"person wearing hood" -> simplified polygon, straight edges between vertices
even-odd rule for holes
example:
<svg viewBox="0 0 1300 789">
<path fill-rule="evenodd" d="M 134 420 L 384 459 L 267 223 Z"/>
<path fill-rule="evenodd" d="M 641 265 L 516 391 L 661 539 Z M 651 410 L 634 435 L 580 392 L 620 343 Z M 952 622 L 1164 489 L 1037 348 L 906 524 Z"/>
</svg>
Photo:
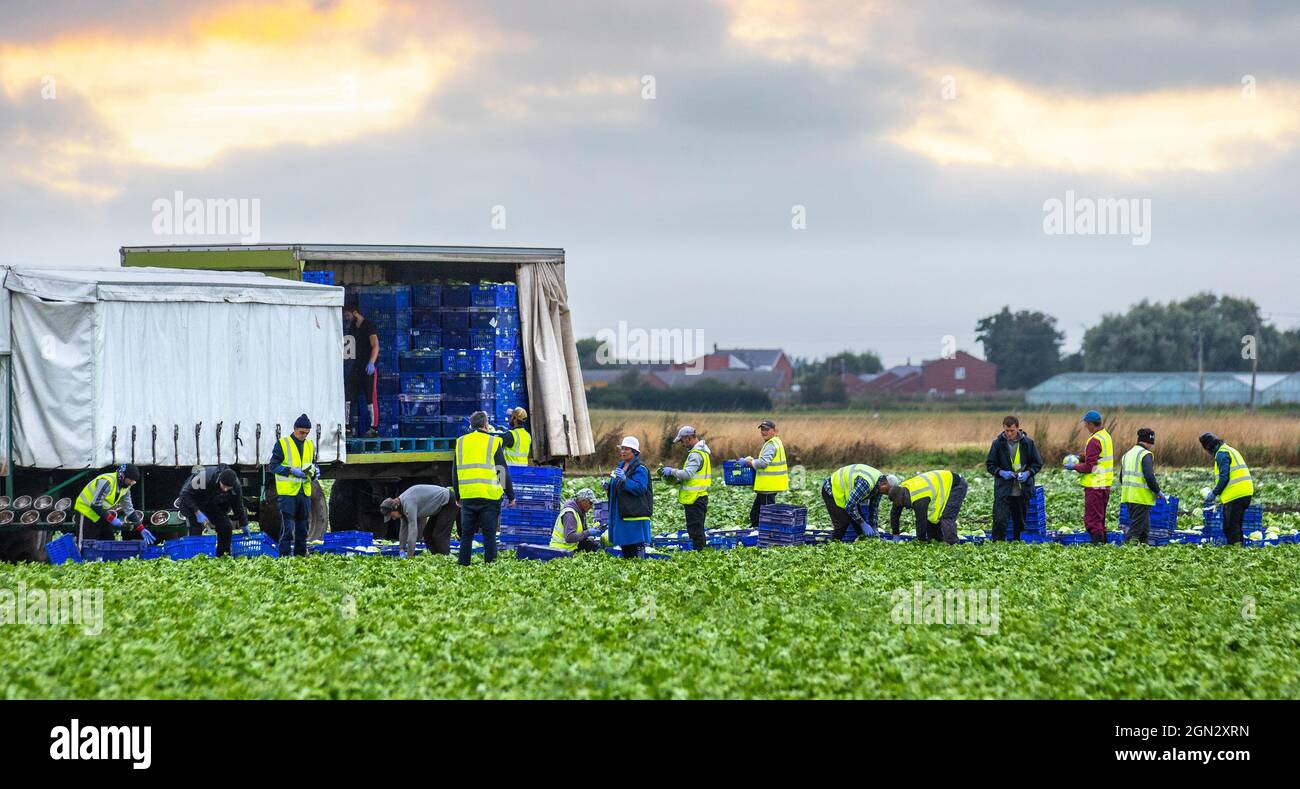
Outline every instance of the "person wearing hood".
<svg viewBox="0 0 1300 789">
<path fill-rule="evenodd" d="M 859 536 L 876 536 L 879 528 L 877 522 L 879 501 L 893 486 L 898 484 L 898 478 L 892 475 L 885 475 L 870 465 L 857 464 L 839 468 L 829 476 L 822 485 L 821 494 L 832 524 L 832 540 L 842 541 L 851 522 Z"/>
<path fill-rule="evenodd" d="M 1035 443 L 1021 428 L 1017 416 L 1009 415 L 1003 419 L 1003 429 L 993 441 L 986 459 L 986 470 L 995 478 L 992 535 L 992 541 L 1003 541 L 1006 537 L 1006 526 L 1009 520 L 1013 527 L 1014 540 L 1019 541 L 1025 526 L 1029 501 L 1033 496 L 1035 475 L 1041 471 L 1043 462 Z"/>
<path fill-rule="evenodd" d="M 315 463 L 315 446 L 309 435 L 313 423 L 305 413 L 295 420 L 292 432 L 275 443 L 268 465 L 275 476 L 278 508 L 282 517 L 282 529 L 278 548 L 282 557 L 306 555 L 311 507 L 312 481 L 319 479 L 320 469 Z"/>
<path fill-rule="evenodd" d="M 609 537 L 611 544 L 620 546 L 624 558 L 645 558 L 645 547 L 651 542 L 651 522 L 653 511 L 653 493 L 648 470 L 640 460 L 639 440 L 633 436 L 626 436 L 618 446 L 619 462 L 603 485 L 609 500 Z"/>
<path fill-rule="evenodd" d="M 78 545 L 85 539 L 112 540 L 117 539 L 116 528 L 122 528 L 125 533 L 135 533 L 149 545 L 153 543 L 153 535 L 144 527 L 142 519 L 138 520 L 132 517 L 135 512 L 130 490 L 141 478 L 141 472 L 135 464 L 121 464 L 114 470 L 96 476 L 86 483 L 77 498 L 73 509 L 77 512 Z M 119 518 L 115 508 L 120 504 L 123 509 L 123 516 Z"/>
<path fill-rule="evenodd" d="M 447 487 L 430 484 L 417 484 L 408 488 L 398 496 L 386 499 L 380 504 L 380 512 L 385 521 L 399 520 L 399 555 L 403 557 L 415 557 L 418 539 L 423 535 L 426 551 L 433 554 L 449 555 L 451 530 L 459 515 L 460 508 L 455 491 Z"/>
<path fill-rule="evenodd" d="M 1125 534 L 1124 544 L 1146 544 L 1149 540 L 1150 515 L 1157 499 L 1164 499 L 1154 472 L 1154 460 L 1155 434 L 1152 428 L 1140 428 L 1137 433 L 1137 442 L 1121 459 L 1118 483 L 1122 503 L 1126 506 L 1129 524 Z"/>
<path fill-rule="evenodd" d="M 707 547 L 706 530 L 706 518 L 709 500 L 709 490 L 712 478 L 711 454 L 708 446 L 697 434 L 694 427 L 687 425 L 680 428 L 672 443 L 681 443 L 688 451 L 682 469 L 665 466 L 659 472 L 667 480 L 679 483 L 678 502 L 683 505 L 687 530 L 695 550 L 702 550 Z"/>
<path fill-rule="evenodd" d="M 231 552 L 233 526 L 230 514 L 234 514 L 244 532 L 249 531 L 249 517 L 244 503 L 242 485 L 235 470 L 222 466 L 207 466 L 195 472 L 183 484 L 177 500 L 180 513 L 187 521 L 190 535 L 202 535 L 206 525 L 211 525 L 217 536 L 217 556 L 228 556 Z"/>
<path fill-rule="evenodd" d="M 1254 486 L 1251 471 L 1240 452 L 1212 433 L 1208 432 L 1201 435 L 1199 440 L 1203 448 L 1213 457 L 1217 476 L 1217 483 L 1205 499 L 1204 506 L 1208 508 L 1218 503 L 1222 503 L 1222 518 L 1224 535 L 1228 544 L 1241 544 L 1243 540 L 1243 522 L 1245 513 L 1252 501 Z"/>
</svg>

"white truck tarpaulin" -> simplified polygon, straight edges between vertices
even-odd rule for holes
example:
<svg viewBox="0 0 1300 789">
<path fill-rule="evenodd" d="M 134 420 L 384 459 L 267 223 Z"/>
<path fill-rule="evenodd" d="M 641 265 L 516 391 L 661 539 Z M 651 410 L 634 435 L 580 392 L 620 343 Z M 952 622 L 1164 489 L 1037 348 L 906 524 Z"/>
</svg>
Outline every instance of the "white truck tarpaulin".
<svg viewBox="0 0 1300 789">
<path fill-rule="evenodd" d="M 571 322 L 562 264 L 542 262 L 519 266 L 517 271 L 522 345 L 526 350 L 526 383 L 530 401 L 528 406 L 535 456 L 543 458 L 559 455 L 579 456 L 592 454 L 595 450 L 586 400 Z"/>
<path fill-rule="evenodd" d="M 322 428 L 317 454 L 321 463 L 343 458 L 345 451 L 335 436 L 344 424 L 341 305 L 343 289 L 288 281 L 255 274 L 157 269 L 61 269 L 15 268 L 8 271 L 4 284 L 10 296 L 13 388 L 13 452 L 16 465 L 37 468 L 95 468 L 132 461 L 142 465 L 186 466 L 221 463 L 258 464 L 268 460 L 278 427 L 286 435 L 299 414 L 306 413 Z"/>
</svg>

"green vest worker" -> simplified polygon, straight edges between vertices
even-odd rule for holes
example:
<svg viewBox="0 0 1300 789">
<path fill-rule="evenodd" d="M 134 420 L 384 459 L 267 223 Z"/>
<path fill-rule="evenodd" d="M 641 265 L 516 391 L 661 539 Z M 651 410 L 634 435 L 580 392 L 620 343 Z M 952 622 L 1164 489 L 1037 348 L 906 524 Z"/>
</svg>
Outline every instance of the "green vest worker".
<svg viewBox="0 0 1300 789">
<path fill-rule="evenodd" d="M 522 426 L 528 417 L 527 411 L 521 407 L 515 407 L 510 413 L 509 421 L 510 429 L 503 435 L 504 456 L 507 465 L 522 466 L 528 466 L 531 448 L 531 434 Z"/>
<path fill-rule="evenodd" d="M 486 412 L 478 411 L 470 416 L 471 432 L 458 438 L 455 444 L 453 485 L 461 505 L 459 564 L 469 566 L 472 555 L 474 534 L 482 534 L 485 562 L 490 563 L 495 560 L 497 551 L 496 537 L 503 494 L 511 505 L 515 500 L 503 449 L 503 438 L 493 433 Z"/>
<path fill-rule="evenodd" d="M 1102 426 L 1102 417 L 1099 412 L 1092 410 L 1084 414 L 1082 421 L 1090 433 L 1082 461 L 1068 464 L 1066 468 L 1080 474 L 1080 484 L 1084 489 L 1084 524 L 1093 544 L 1105 544 L 1107 540 L 1105 520 L 1107 507 L 1113 482 L 1114 456 L 1112 437 Z"/>
<path fill-rule="evenodd" d="M 832 540 L 843 541 L 851 522 L 859 536 L 875 536 L 877 532 L 877 515 L 880 498 L 888 489 L 891 482 L 898 485 L 897 478 L 886 476 L 870 465 L 856 464 L 843 467 L 833 472 L 823 483 L 821 494 L 833 527 Z"/>
<path fill-rule="evenodd" d="M 282 437 L 275 444 L 268 464 L 275 477 L 278 508 L 282 518 L 282 529 L 279 541 L 279 549 L 281 557 L 306 555 L 313 480 L 319 479 L 320 469 L 316 464 L 314 442 L 308 437 L 312 424 L 308 416 L 303 414 L 295 421 L 292 434 Z"/>
<path fill-rule="evenodd" d="M 755 481 L 754 486 L 755 496 L 750 515 L 751 528 L 757 528 L 761 507 L 765 505 L 775 503 L 777 492 L 789 490 L 789 478 L 786 454 L 782 440 L 778 437 L 775 423 L 771 420 L 763 420 L 758 427 L 765 442 L 758 458 L 748 457 L 739 460 L 755 469 Z"/>
<path fill-rule="evenodd" d="M 142 518 L 136 518 L 130 489 L 141 477 L 140 470 L 133 464 L 122 464 L 114 471 L 103 473 L 93 478 L 83 487 L 76 500 L 74 509 L 77 514 L 78 544 L 84 539 L 107 540 L 116 539 L 115 529 L 120 527 L 128 532 L 137 534 L 150 546 L 153 542 L 153 535 L 144 527 Z M 124 517 L 120 518 L 115 510 L 119 503 L 123 506 Z"/>
<path fill-rule="evenodd" d="M 587 552 L 600 550 L 600 538 L 602 531 L 599 526 L 587 527 L 585 517 L 595 505 L 595 493 L 589 487 L 578 491 L 574 498 L 564 502 L 554 524 L 549 547 L 562 550 Z"/>
<path fill-rule="evenodd" d="M 1207 508 L 1218 502 L 1222 504 L 1222 518 L 1224 535 L 1229 544 L 1241 544 L 1243 540 L 1242 524 L 1246 510 L 1250 506 L 1254 491 L 1253 479 L 1249 468 L 1241 454 L 1212 433 L 1207 432 L 1200 437 L 1200 443 L 1213 458 L 1218 477 L 1216 485 L 1206 498 L 1204 503 Z"/>
<path fill-rule="evenodd" d="M 1121 499 L 1127 510 L 1129 523 L 1125 535 L 1125 544 L 1145 544 L 1149 542 L 1150 513 L 1158 498 L 1164 500 L 1154 473 L 1154 457 L 1152 452 L 1155 444 L 1154 429 L 1141 427 L 1137 434 L 1137 444 L 1121 457 L 1119 483 Z"/>
<path fill-rule="evenodd" d="M 892 505 L 891 516 L 891 532 L 898 535 L 900 517 L 903 509 L 912 509 L 915 513 L 917 538 L 924 542 L 941 539 L 950 545 L 957 542 L 957 517 L 968 490 L 967 482 L 958 474 L 947 470 L 936 470 L 916 475 L 888 488 Z"/>
<path fill-rule="evenodd" d="M 694 427 L 687 425 L 680 428 L 673 442 L 682 444 L 688 451 L 683 467 L 679 469 L 664 467 L 660 472 L 665 479 L 679 484 L 678 501 L 684 508 L 686 526 L 695 550 L 703 550 L 707 545 L 705 524 L 709 499 L 709 490 L 712 478 L 711 453 L 703 439 L 698 436 Z"/>
</svg>

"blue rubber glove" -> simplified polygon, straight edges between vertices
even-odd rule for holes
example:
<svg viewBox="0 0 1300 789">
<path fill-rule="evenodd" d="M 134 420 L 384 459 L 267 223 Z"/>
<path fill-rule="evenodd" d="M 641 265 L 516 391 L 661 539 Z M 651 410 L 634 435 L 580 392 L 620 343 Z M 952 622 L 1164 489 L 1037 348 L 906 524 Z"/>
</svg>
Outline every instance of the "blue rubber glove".
<svg viewBox="0 0 1300 789">
<path fill-rule="evenodd" d="M 306 479 L 307 475 L 303 469 L 294 467 L 288 469 L 288 473 L 292 476 L 301 479 Z"/>
<path fill-rule="evenodd" d="M 152 546 L 156 541 L 151 532 L 147 529 L 142 528 L 139 533 L 142 541 L 145 546 Z"/>
<path fill-rule="evenodd" d="M 1022 471 L 1016 474 L 1016 479 L 1021 482 L 1027 482 L 1030 473 L 1026 471 Z"/>
<path fill-rule="evenodd" d="M 1204 507 L 1208 507 L 1207 508 L 1215 506 L 1217 501 L 1217 497 L 1213 494 L 1209 494 L 1205 499 L 1204 503 Z"/>
<path fill-rule="evenodd" d="M 374 375 L 376 371 L 376 365 L 372 362 L 366 364 L 366 375 Z"/>
<path fill-rule="evenodd" d="M 661 470 L 661 475 L 667 480 L 671 480 L 675 478 L 671 469 L 666 467 Z"/>
<path fill-rule="evenodd" d="M 1003 479 L 1011 479 L 1016 475 L 1009 470 L 999 470 L 998 475 Z"/>
<path fill-rule="evenodd" d="M 207 516 L 201 511 L 196 513 L 196 519 L 197 523 L 202 524 L 207 524 L 208 520 Z"/>
<path fill-rule="evenodd" d="M 1067 463 L 1063 466 L 1068 470 L 1072 470 L 1075 468 L 1076 464 L 1071 462 L 1072 463 Z"/>
<path fill-rule="evenodd" d="M 626 480 L 626 474 L 625 470 L 621 467 L 615 469 L 612 473 L 613 478 L 620 480 Z"/>
</svg>

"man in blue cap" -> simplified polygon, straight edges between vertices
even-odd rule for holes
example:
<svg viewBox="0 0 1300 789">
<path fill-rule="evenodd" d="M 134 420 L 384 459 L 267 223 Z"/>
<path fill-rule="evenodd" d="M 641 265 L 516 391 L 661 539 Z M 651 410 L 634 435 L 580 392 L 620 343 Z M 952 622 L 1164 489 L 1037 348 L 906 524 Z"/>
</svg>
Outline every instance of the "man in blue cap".
<svg viewBox="0 0 1300 789">
<path fill-rule="evenodd" d="M 268 464 L 275 476 L 278 506 L 283 523 L 279 544 L 280 556 L 305 556 L 310 519 L 312 482 L 319 477 L 320 469 L 314 462 L 315 453 L 314 442 L 308 437 L 312 424 L 308 416 L 304 413 L 295 421 L 292 433 L 283 437 L 275 444 Z"/>
<path fill-rule="evenodd" d="M 1080 474 L 1080 484 L 1084 489 L 1084 524 L 1093 544 L 1105 544 L 1107 540 L 1105 517 L 1114 475 L 1114 454 L 1112 437 L 1102 426 L 1102 415 L 1097 411 L 1091 410 L 1084 414 L 1082 421 L 1090 435 L 1081 462 L 1067 464 L 1066 468 Z"/>
</svg>

